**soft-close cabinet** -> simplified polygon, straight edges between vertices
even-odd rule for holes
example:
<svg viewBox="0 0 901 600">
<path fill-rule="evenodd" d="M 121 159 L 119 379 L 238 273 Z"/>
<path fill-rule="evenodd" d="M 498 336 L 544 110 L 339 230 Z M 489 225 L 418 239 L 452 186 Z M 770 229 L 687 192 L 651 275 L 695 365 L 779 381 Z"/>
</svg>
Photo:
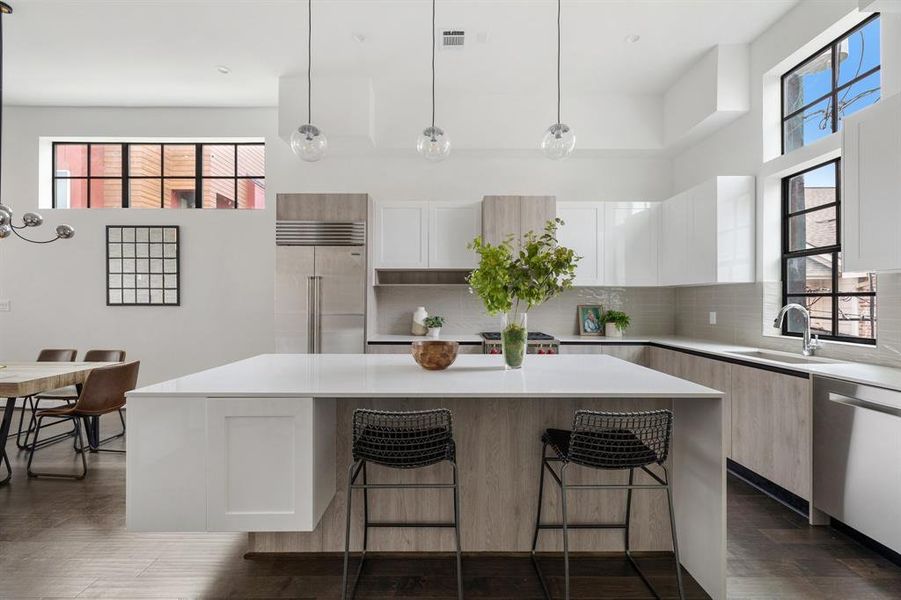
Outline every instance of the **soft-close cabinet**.
<svg viewBox="0 0 901 600">
<path fill-rule="evenodd" d="M 901 228 L 901 94 L 896 94 L 844 119 L 842 154 L 842 247 L 843 269 L 854 272 L 890 271 L 901 269 L 901 237 L 898 233 Z"/>
<path fill-rule="evenodd" d="M 558 230 L 557 240 L 561 245 L 571 249 L 581 258 L 577 265 L 574 286 L 601 286 L 605 284 L 605 233 L 604 229 L 605 213 L 604 202 L 559 202 L 557 206 L 556 214 L 564 223 Z"/>
<path fill-rule="evenodd" d="M 555 196 L 484 196 L 482 204 L 482 235 L 485 241 L 492 244 L 498 244 L 513 235 L 514 241 L 514 247 L 518 248 L 521 237 L 530 231 L 541 234 L 547 222 L 557 217 Z"/>
<path fill-rule="evenodd" d="M 476 267 L 476 255 L 466 247 L 481 231 L 481 208 L 479 202 L 463 203 L 425 202 L 390 202 L 376 204 L 375 229 L 375 267 L 394 269 L 467 269 Z"/>
<path fill-rule="evenodd" d="M 644 202 L 610 202 L 604 204 L 605 215 L 604 222 L 604 277 L 606 285 L 621 286 L 658 286 L 658 222 L 660 203 Z"/>
<path fill-rule="evenodd" d="M 658 249 L 659 284 L 666 286 L 754 282 L 755 266 L 754 240 L 755 230 L 755 195 L 754 178 L 750 176 L 720 176 L 704 182 L 663 202 L 660 208 Z"/>
</svg>

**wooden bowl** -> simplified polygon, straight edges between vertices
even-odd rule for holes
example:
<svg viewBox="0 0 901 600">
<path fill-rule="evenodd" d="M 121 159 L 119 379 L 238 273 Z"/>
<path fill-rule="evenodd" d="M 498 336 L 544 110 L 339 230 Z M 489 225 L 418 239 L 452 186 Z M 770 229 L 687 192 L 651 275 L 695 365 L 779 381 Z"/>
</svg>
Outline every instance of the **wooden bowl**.
<svg viewBox="0 0 901 600">
<path fill-rule="evenodd" d="M 422 367 L 428 370 L 444 370 L 454 363 L 458 353 L 459 344 L 453 341 L 435 340 L 417 340 L 412 343 L 411 353 L 416 362 Z"/>
</svg>

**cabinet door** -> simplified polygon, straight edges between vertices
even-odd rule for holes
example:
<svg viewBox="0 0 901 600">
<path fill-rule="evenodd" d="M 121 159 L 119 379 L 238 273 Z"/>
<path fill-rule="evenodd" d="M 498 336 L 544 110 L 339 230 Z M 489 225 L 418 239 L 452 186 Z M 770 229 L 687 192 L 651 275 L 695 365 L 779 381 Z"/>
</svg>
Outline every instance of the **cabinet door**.
<svg viewBox="0 0 901 600">
<path fill-rule="evenodd" d="M 520 234 L 520 222 L 521 208 L 519 196 L 487 196 L 483 198 L 482 209 L 482 237 L 485 242 L 496 245 L 512 235 L 517 245 Z"/>
<path fill-rule="evenodd" d="M 313 531 L 335 492 L 335 400 L 304 398 L 212 398 L 207 400 L 206 415 L 207 430 L 206 479 L 207 531 Z"/>
<path fill-rule="evenodd" d="M 604 275 L 605 285 L 632 286 L 658 286 L 658 219 L 659 203 L 633 202 L 613 202 L 605 204 L 606 214 L 604 221 Z"/>
<path fill-rule="evenodd" d="M 519 228 L 521 236 L 531 231 L 539 235 L 543 232 L 547 222 L 556 218 L 556 199 L 552 196 L 522 196 L 520 201 L 521 205 L 520 220 L 520 226 Z"/>
<path fill-rule="evenodd" d="M 663 202 L 660 210 L 658 255 L 659 261 L 659 279 L 661 285 L 679 285 L 687 282 L 689 271 L 687 264 L 689 239 L 688 232 L 690 226 L 689 211 L 691 204 L 691 200 L 687 193 L 683 192 Z"/>
<path fill-rule="evenodd" d="M 428 202 L 398 202 L 396 203 L 381 203 L 377 205 L 376 214 L 375 244 L 376 248 L 375 267 L 392 268 L 428 268 L 428 237 L 429 233 L 428 222 Z"/>
<path fill-rule="evenodd" d="M 649 348 L 643 345 L 621 344 L 560 344 L 560 354 L 595 354 L 612 356 L 623 360 L 644 366 L 648 366 L 648 352 Z"/>
<path fill-rule="evenodd" d="M 684 255 L 683 284 L 702 285 L 717 282 L 717 180 L 713 179 L 689 190 L 685 197 L 686 227 L 684 234 Z"/>
<path fill-rule="evenodd" d="M 843 266 L 846 271 L 866 272 L 901 269 L 901 237 L 897 234 L 901 226 L 901 93 L 885 99 L 844 121 L 842 155 L 842 246 Z"/>
<path fill-rule="evenodd" d="M 448 203 L 431 203 L 429 210 L 429 267 L 435 269 L 445 268 L 462 269 L 475 268 L 477 264 L 477 255 L 466 247 L 473 239 L 481 234 L 481 203 L 452 204 Z"/>
<path fill-rule="evenodd" d="M 724 392 L 723 407 L 723 428 L 724 444 L 726 457 L 732 458 L 732 431 L 734 424 L 732 406 L 732 373 L 733 365 L 725 362 L 658 347 L 649 347 L 648 352 L 649 367 L 655 370 Z M 760 375 L 766 375 L 765 371 Z"/>
<path fill-rule="evenodd" d="M 604 237 L 604 212 L 603 203 L 586 203 L 570 202 L 568 203 L 559 203 L 557 207 L 557 216 L 565 222 L 558 231 L 558 243 L 573 250 L 582 259 L 577 263 L 575 286 L 604 286 L 604 252 L 605 248 Z"/>
<path fill-rule="evenodd" d="M 731 377 L 732 381 L 733 425 L 732 457 L 735 461 L 806 500 L 811 498 L 811 411 L 810 384 L 808 379 L 733 364 Z"/>
</svg>

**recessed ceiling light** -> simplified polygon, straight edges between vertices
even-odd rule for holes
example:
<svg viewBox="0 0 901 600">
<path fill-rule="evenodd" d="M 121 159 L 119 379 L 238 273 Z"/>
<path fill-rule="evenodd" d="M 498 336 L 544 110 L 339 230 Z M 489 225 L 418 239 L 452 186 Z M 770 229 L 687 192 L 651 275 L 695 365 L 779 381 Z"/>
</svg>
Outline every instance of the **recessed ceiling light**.
<svg viewBox="0 0 901 600">
<path fill-rule="evenodd" d="M 221 74 L 226 75 L 231 73 L 231 69 L 227 66 L 223 65 L 217 65 L 216 70 Z"/>
<path fill-rule="evenodd" d="M 354 32 L 352 35 L 355 41 L 361 44 L 365 42 L 367 38 L 365 34 L 360 32 Z"/>
<path fill-rule="evenodd" d="M 627 43 L 633 44 L 638 42 L 641 38 L 641 36 L 637 34 L 630 34 L 624 38 Z"/>
</svg>

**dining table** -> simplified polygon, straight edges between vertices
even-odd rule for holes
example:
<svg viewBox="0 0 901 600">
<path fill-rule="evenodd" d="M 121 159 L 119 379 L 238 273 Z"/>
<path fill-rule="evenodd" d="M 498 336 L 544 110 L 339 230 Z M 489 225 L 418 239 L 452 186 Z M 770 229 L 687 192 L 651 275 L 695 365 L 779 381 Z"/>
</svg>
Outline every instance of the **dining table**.
<svg viewBox="0 0 901 600">
<path fill-rule="evenodd" d="M 80 394 L 81 386 L 93 369 L 114 364 L 109 362 L 0 362 L 0 398 L 7 397 L 5 408 L 0 423 L 0 463 L 5 467 L 7 474 L 0 482 L 0 486 L 8 484 L 12 477 L 12 471 L 6 448 L 16 402 L 16 399 L 48 392 L 74 385 Z"/>
</svg>

